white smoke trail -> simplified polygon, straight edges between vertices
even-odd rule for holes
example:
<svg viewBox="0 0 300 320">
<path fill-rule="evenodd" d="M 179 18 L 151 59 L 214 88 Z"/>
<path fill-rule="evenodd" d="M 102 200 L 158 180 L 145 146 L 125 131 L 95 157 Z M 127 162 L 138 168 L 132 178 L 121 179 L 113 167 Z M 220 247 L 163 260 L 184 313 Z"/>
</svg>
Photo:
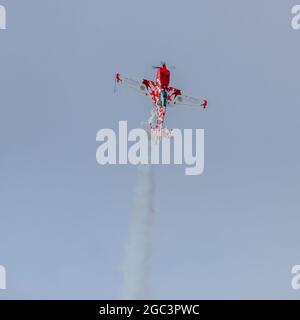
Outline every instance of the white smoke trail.
<svg viewBox="0 0 300 320">
<path fill-rule="evenodd" d="M 153 169 L 151 165 L 140 165 L 137 169 L 137 182 L 134 191 L 133 208 L 128 240 L 125 253 L 124 276 L 124 285 L 122 295 L 123 299 L 145 299 L 149 298 L 149 278 L 151 251 L 152 223 L 154 211 L 153 201 L 154 195 L 154 184 Z"/>
</svg>

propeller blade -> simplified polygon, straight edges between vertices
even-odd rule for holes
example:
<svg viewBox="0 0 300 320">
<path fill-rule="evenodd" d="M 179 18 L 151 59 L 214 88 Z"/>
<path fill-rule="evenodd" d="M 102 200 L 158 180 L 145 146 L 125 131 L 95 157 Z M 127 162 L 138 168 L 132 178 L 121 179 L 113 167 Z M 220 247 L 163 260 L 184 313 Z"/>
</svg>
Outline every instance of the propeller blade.
<svg viewBox="0 0 300 320">
<path fill-rule="evenodd" d="M 114 93 L 116 93 L 117 89 L 117 80 L 115 75 L 114 80 Z"/>
</svg>

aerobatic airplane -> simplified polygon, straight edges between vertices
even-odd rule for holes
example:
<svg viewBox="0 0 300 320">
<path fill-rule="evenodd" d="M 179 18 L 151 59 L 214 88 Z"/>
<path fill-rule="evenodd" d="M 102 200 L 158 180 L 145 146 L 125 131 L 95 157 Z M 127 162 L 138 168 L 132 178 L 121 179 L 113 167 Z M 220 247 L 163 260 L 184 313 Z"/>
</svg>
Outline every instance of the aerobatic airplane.
<svg viewBox="0 0 300 320">
<path fill-rule="evenodd" d="M 155 81 L 143 79 L 142 81 L 133 80 L 127 77 L 122 77 L 120 73 L 116 73 L 115 78 L 115 89 L 117 84 L 125 85 L 151 98 L 153 108 L 148 122 L 151 133 L 155 133 L 160 136 L 169 135 L 169 131 L 164 126 L 165 118 L 167 107 L 177 105 L 184 105 L 207 108 L 207 100 L 202 100 L 183 95 L 180 89 L 169 86 L 170 82 L 170 71 L 167 67 L 165 62 L 161 62 L 161 66 L 152 68 L 157 69 Z"/>
</svg>

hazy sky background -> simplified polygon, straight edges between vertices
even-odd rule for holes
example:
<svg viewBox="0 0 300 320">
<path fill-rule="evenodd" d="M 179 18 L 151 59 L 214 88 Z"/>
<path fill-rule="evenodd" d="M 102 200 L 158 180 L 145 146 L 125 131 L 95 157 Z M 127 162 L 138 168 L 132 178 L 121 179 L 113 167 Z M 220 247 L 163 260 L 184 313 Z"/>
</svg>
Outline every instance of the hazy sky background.
<svg viewBox="0 0 300 320">
<path fill-rule="evenodd" d="M 119 71 L 136 78 L 153 78 L 151 66 L 164 60 L 178 68 L 172 73 L 172 85 L 183 89 L 186 94 L 208 99 L 209 107 L 204 113 L 199 109 L 173 109 L 168 112 L 168 127 L 205 128 L 205 172 L 202 176 L 186 177 L 183 166 L 156 166 L 156 205 L 151 282 L 153 298 L 230 298 L 300 298 L 300 292 L 291 289 L 291 267 L 300 263 L 300 209 L 299 192 L 300 169 L 299 131 L 300 127 L 299 92 L 300 32 L 291 28 L 291 9 L 298 1 L 248 0 L 163 1 L 29 0 L 0 0 L 7 10 L 7 30 L 0 33 L 0 262 L 7 270 L 7 291 L 0 291 L 0 299 L 50 298 L 63 299 L 100 299 L 119 298 L 122 286 L 122 267 L 137 169 L 132 166 L 98 166 L 95 157 L 97 145 L 95 138 L 97 131 L 103 128 L 117 128 L 119 120 L 128 120 L 132 129 L 149 117 L 150 101 L 124 88 L 113 95 L 113 74 Z"/>
</svg>

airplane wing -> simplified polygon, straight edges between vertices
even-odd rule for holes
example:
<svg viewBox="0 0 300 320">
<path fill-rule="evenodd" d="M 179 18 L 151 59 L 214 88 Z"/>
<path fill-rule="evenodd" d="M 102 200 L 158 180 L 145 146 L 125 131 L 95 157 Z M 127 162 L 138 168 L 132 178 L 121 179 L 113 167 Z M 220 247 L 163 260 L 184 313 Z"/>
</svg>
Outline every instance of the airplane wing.
<svg viewBox="0 0 300 320">
<path fill-rule="evenodd" d="M 207 100 L 203 100 L 196 98 L 191 97 L 184 95 L 182 95 L 181 90 L 174 88 L 170 88 L 170 103 L 174 104 L 175 105 L 183 105 L 199 107 L 202 106 L 204 110 L 207 106 Z"/>
<path fill-rule="evenodd" d="M 193 106 L 197 107 L 202 106 L 204 110 L 207 106 L 207 100 L 203 100 L 191 97 L 184 95 L 178 95 L 175 99 L 173 103 L 175 104 L 182 105 Z"/>
<path fill-rule="evenodd" d="M 152 81 L 146 80 L 139 81 L 126 77 L 121 77 L 121 76 L 118 72 L 115 77 L 115 85 L 118 84 L 124 85 L 130 88 L 135 90 L 137 92 L 147 95 L 151 92 L 149 90 L 150 86 L 150 82 Z"/>
</svg>

